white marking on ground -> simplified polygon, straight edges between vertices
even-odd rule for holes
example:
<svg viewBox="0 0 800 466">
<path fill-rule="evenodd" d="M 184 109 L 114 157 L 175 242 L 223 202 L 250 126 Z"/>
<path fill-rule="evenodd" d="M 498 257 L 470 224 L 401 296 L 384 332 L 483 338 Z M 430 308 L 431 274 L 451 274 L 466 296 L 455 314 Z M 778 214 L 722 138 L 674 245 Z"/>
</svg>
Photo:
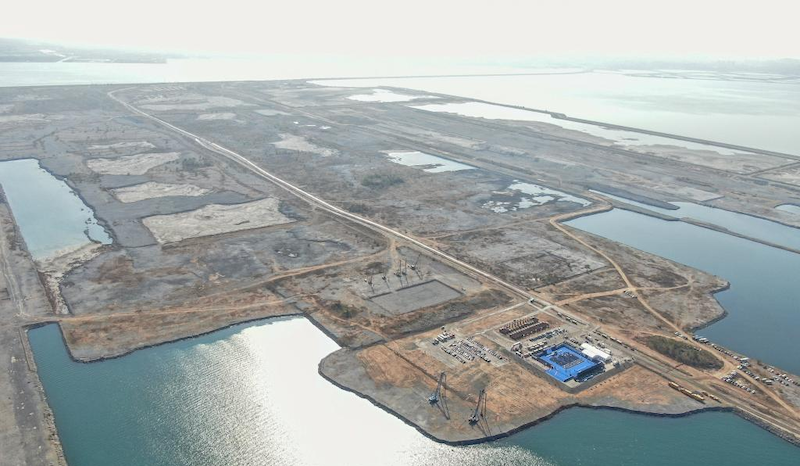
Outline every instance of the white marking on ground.
<svg viewBox="0 0 800 466">
<path fill-rule="evenodd" d="M 290 218 L 285 216 L 279 210 L 280 201 L 275 198 L 267 198 L 243 204 L 229 205 L 212 204 L 193 211 L 168 215 L 160 215 L 143 218 L 143 223 L 153 234 L 159 243 L 170 243 L 192 238 L 285 224 L 295 222 Z"/>
<path fill-rule="evenodd" d="M 19 123 L 41 121 L 56 120 L 60 120 L 64 117 L 60 115 L 51 115 L 35 113 L 30 114 L 8 115 L 4 115 L 0 116 L 0 123 Z"/>
<path fill-rule="evenodd" d="M 310 142 L 303 137 L 285 133 L 279 135 L 283 140 L 271 143 L 277 147 L 283 149 L 314 153 L 324 157 L 338 154 L 337 150 L 318 146 Z"/>
<path fill-rule="evenodd" d="M 255 110 L 255 112 L 263 116 L 271 116 L 288 115 L 288 113 L 282 111 L 271 109 L 257 109 L 259 110 Z"/>
<path fill-rule="evenodd" d="M 165 98 L 161 101 L 173 103 L 149 104 L 142 105 L 141 107 L 156 111 L 185 110 L 207 110 L 212 108 L 229 107 L 252 106 L 252 104 L 246 103 L 240 100 L 221 96 L 203 96 L 198 100 L 202 100 L 199 102 L 193 102 L 189 103 L 181 102 L 181 100 L 189 100 L 178 98 Z"/>
<path fill-rule="evenodd" d="M 152 168 L 176 160 L 180 157 L 180 153 L 176 152 L 168 152 L 166 153 L 149 153 L 113 158 L 103 158 L 91 159 L 87 161 L 87 166 L 97 173 L 111 175 L 142 175 Z"/>
<path fill-rule="evenodd" d="M 228 112 L 224 112 L 222 113 L 210 113 L 202 114 L 198 115 L 197 120 L 205 121 L 216 120 L 231 120 L 235 118 L 236 114 Z"/>
<path fill-rule="evenodd" d="M 404 102 L 417 99 L 438 98 L 434 96 L 415 96 L 395 93 L 391 91 L 382 89 L 375 89 L 372 94 L 361 94 L 349 96 L 348 99 L 351 100 L 366 102 Z"/>
<path fill-rule="evenodd" d="M 475 167 L 428 154 L 417 151 L 386 151 L 387 157 L 391 162 L 420 169 L 426 172 L 433 173 L 467 170 L 475 169 Z"/>
<path fill-rule="evenodd" d="M 120 142 L 111 144 L 103 145 L 93 145 L 89 146 L 88 150 L 93 150 L 124 149 L 129 148 L 152 149 L 156 147 L 149 142 L 145 141 L 130 141 L 128 142 Z"/>
<path fill-rule="evenodd" d="M 140 184 L 115 189 L 111 192 L 122 202 L 129 203 L 154 198 L 174 196 L 200 196 L 210 192 L 212 190 L 189 184 L 174 184 L 154 182 L 147 182 Z"/>
</svg>

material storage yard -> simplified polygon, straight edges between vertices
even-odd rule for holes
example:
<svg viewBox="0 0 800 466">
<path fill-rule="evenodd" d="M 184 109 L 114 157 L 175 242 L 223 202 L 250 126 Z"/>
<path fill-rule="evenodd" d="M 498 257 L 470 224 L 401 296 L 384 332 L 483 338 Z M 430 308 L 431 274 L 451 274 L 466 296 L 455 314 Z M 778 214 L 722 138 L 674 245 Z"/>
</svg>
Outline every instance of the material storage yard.
<svg viewBox="0 0 800 466">
<path fill-rule="evenodd" d="M 731 153 L 729 164 L 692 149 L 629 150 L 585 134 L 534 121 L 488 119 L 417 109 L 426 104 L 468 103 L 467 99 L 393 89 L 409 99 L 364 99 L 363 90 L 320 86 L 303 81 L 29 88 L 23 96 L 16 89 L 0 89 L 0 160 L 35 159 L 52 175 L 67 182 L 113 240 L 69 261 L 33 261 L 5 199 L 0 208 L 3 256 L 4 298 L 0 329 L 8 342 L 0 386 L 1 449 L 24 457 L 58 458 L 57 438 L 33 365 L 25 363 L 25 328 L 57 321 L 73 358 L 83 361 L 119 356 L 139 348 L 205 333 L 234 323 L 273 316 L 303 314 L 343 346 L 320 362 L 319 372 L 336 385 L 367 398 L 438 441 L 469 444 L 506 435 L 572 406 L 609 407 L 661 415 L 680 415 L 704 409 L 730 409 L 792 442 L 800 442 L 800 389 L 796 376 L 709 342 L 692 340 L 693 330 L 725 316 L 712 294 L 728 286 L 723 279 L 563 225 L 567 220 L 622 206 L 593 189 L 657 201 L 695 201 L 800 226 L 800 220 L 775 211 L 774 205 L 800 203 L 800 185 L 787 174 L 800 159 L 784 154 Z M 717 370 L 684 365 L 642 343 L 654 334 L 712 352 L 722 366 Z M 33 416 L 14 408 L 22 403 L 32 407 Z"/>
</svg>

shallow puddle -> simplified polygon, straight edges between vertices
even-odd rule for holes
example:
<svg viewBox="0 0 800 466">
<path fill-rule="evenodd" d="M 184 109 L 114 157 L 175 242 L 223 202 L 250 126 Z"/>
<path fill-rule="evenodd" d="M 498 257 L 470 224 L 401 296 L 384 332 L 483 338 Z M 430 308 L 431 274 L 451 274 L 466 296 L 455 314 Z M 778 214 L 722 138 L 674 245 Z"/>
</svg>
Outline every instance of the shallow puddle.
<svg viewBox="0 0 800 466">
<path fill-rule="evenodd" d="M 397 151 L 393 152 L 387 152 L 387 158 L 392 162 L 407 166 L 418 168 L 430 173 L 436 173 L 476 169 L 475 167 L 432 155 L 416 151 Z"/>
</svg>

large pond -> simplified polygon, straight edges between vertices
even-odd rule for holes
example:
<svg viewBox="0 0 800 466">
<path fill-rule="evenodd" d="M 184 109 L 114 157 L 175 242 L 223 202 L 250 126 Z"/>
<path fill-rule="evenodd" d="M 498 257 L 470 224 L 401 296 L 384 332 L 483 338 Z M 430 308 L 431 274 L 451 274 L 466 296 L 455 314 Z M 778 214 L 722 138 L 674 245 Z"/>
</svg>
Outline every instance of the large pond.
<svg viewBox="0 0 800 466">
<path fill-rule="evenodd" d="M 797 330 L 800 326 L 800 288 L 797 283 L 800 270 L 800 255 L 723 233 L 682 222 L 667 221 L 621 209 L 614 209 L 609 212 L 578 218 L 566 224 L 719 276 L 730 282 L 730 289 L 716 294 L 718 301 L 729 313 L 725 318 L 698 332 L 716 342 L 735 350 L 796 373 L 800 373 L 800 361 L 797 357 Z"/>
<path fill-rule="evenodd" d="M 79 247 L 93 241 L 106 244 L 111 243 L 111 238 L 102 226 L 98 224 L 91 210 L 69 187 L 64 181 L 60 180 L 42 168 L 36 159 L 22 159 L 0 162 L 0 182 L 31 255 L 38 260 Z"/>
<path fill-rule="evenodd" d="M 731 211 L 688 202 L 669 202 L 676 208 L 670 209 L 658 207 L 602 192 L 596 191 L 604 196 L 651 211 L 678 218 L 689 218 L 725 228 L 729 231 L 775 244 L 800 250 L 800 229 L 764 219 Z"/>
<path fill-rule="evenodd" d="M 141 350 L 120 358 L 87 364 L 71 361 L 55 324 L 29 331 L 30 342 L 70 466 L 251 465 L 580 465 L 624 465 L 725 464 L 729 465 L 788 464 L 800 462 L 800 449 L 729 413 L 709 413 L 674 420 L 618 412 L 582 409 L 570 410 L 539 426 L 498 442 L 468 447 L 449 447 L 429 440 L 414 429 L 365 400 L 335 387 L 317 374 L 318 361 L 338 346 L 304 318 L 294 318 L 239 325 L 197 338 Z"/>
</svg>

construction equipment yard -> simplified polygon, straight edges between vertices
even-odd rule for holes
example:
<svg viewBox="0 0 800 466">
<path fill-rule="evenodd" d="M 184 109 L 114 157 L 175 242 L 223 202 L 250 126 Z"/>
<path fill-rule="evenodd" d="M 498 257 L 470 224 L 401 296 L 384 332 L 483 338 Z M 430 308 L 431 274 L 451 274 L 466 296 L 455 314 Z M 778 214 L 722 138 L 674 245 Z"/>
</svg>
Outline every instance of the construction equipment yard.
<svg viewBox="0 0 800 466">
<path fill-rule="evenodd" d="M 319 363 L 319 373 L 338 386 L 361 395 L 439 441 L 462 445 L 501 437 L 544 420 L 571 406 L 606 407 L 660 415 L 680 415 L 708 409 L 729 409 L 795 443 L 800 442 L 800 389 L 796 376 L 723 347 L 690 338 L 695 329 L 725 316 L 713 294 L 728 284 L 721 278 L 564 225 L 570 219 L 609 210 L 621 204 L 594 192 L 598 186 L 657 202 L 691 200 L 800 226 L 800 222 L 775 212 L 774 205 L 800 202 L 800 186 L 784 174 L 797 160 L 786 154 L 743 154 L 727 166 L 685 148 L 681 157 L 628 150 L 544 123 L 494 120 L 416 109 L 407 102 L 353 97 L 365 90 L 322 86 L 302 81 L 280 81 L 158 85 L 54 87 L 0 90 L 0 104 L 10 104 L 0 121 L 0 160 L 31 158 L 77 193 L 113 240 L 69 261 L 33 261 L 4 197 L 1 207 L 4 298 L 0 316 L 2 374 L 0 412 L 0 450 L 58 462 L 57 436 L 33 366 L 23 365 L 26 328 L 58 322 L 72 357 L 83 362 L 119 356 L 141 348 L 206 333 L 235 323 L 282 315 L 304 315 L 342 346 Z M 645 344 L 654 335 L 684 344 L 692 351 L 709 351 L 720 363 L 715 369 L 691 367 Z M 415 105 L 465 103 L 468 99 L 401 90 Z M 21 403 L 35 407 L 33 416 L 14 409 Z M 38 434 L 23 426 L 36 423 Z M 763 173 L 775 168 L 773 181 Z"/>
</svg>

